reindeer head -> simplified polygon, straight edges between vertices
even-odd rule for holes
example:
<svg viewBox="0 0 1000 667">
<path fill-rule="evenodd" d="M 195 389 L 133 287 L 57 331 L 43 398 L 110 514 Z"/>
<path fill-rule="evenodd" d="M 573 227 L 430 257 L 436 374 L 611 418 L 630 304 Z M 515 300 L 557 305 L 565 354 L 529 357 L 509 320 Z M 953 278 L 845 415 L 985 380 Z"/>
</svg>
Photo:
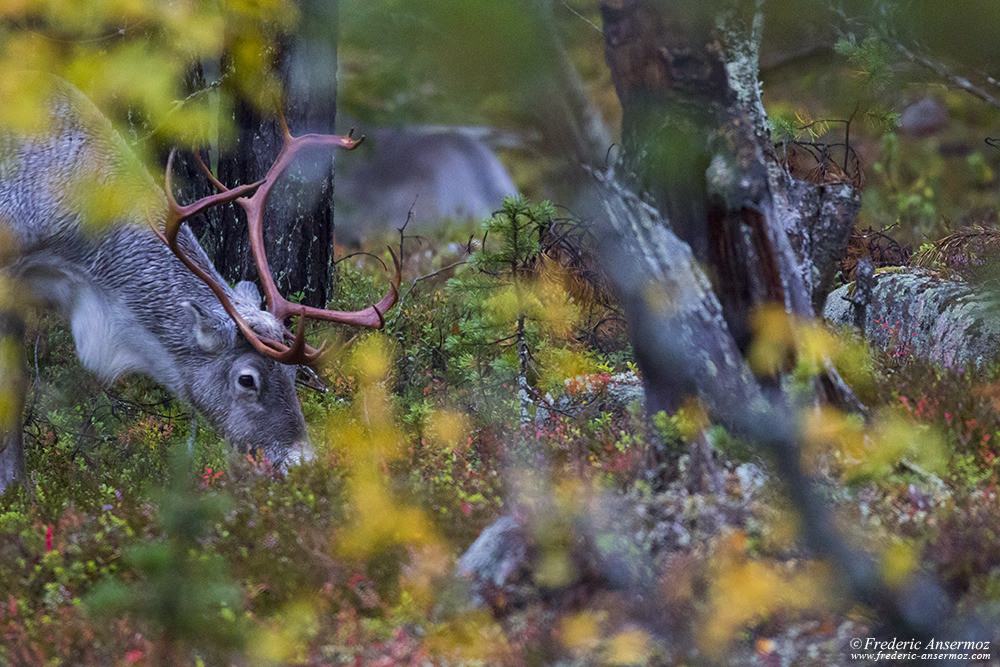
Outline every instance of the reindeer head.
<svg viewBox="0 0 1000 667">
<path fill-rule="evenodd" d="M 309 134 L 294 138 L 281 118 L 285 144 L 262 181 L 230 189 L 218 182 L 199 157 L 198 162 L 219 193 L 181 207 L 172 196 L 170 177 L 174 152 L 168 158 L 165 190 L 169 206 L 162 228 L 154 223 L 153 230 L 189 270 L 211 288 L 222 310 L 189 302 L 184 305 L 190 315 L 196 348 L 213 360 L 194 371 L 189 392 L 193 403 L 231 445 L 241 450 L 259 449 L 274 463 L 287 464 L 311 454 L 305 438 L 305 426 L 295 393 L 294 378 L 296 365 L 316 367 L 321 363 L 326 344 L 316 350 L 305 343 L 305 322 L 310 319 L 377 328 L 384 326 L 383 314 L 396 303 L 402 270 L 396 254 L 390 249 L 395 271 L 388 293 L 379 302 L 363 310 L 349 312 L 320 309 L 289 302 L 278 292 L 264 252 L 263 223 L 266 201 L 276 181 L 300 151 L 315 147 L 354 148 L 358 142 L 347 136 Z M 233 290 L 183 249 L 179 234 L 183 221 L 212 206 L 235 200 L 247 213 L 250 242 L 266 300 L 266 310 L 261 310 L 261 297 L 252 283 L 242 283 Z M 297 319 L 294 334 L 288 327 L 289 320 Z"/>
</svg>

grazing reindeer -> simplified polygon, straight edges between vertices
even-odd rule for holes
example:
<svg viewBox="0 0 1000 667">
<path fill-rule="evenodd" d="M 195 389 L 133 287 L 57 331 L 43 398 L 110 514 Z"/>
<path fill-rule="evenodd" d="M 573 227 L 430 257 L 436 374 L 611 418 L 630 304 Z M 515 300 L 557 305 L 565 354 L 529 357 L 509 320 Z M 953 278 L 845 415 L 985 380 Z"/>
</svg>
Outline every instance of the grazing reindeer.
<svg viewBox="0 0 1000 667">
<path fill-rule="evenodd" d="M 219 193 L 181 207 L 171 194 L 170 175 L 173 153 L 168 161 L 165 193 L 144 170 L 134 168 L 137 160 L 106 118 L 78 91 L 65 83 L 54 83 L 46 126 L 38 132 L 0 135 L 0 282 L 6 292 L 13 283 L 54 308 L 69 321 L 79 357 L 86 367 L 108 381 L 130 372 L 145 372 L 195 409 L 237 450 L 260 450 L 270 461 L 283 466 L 309 455 L 305 424 L 293 385 L 296 364 L 316 365 L 323 351 L 305 345 L 304 326 L 307 318 L 378 328 L 383 325 L 383 314 L 396 303 L 401 267 L 394 253 L 395 274 L 388 294 L 377 304 L 356 312 L 329 311 L 290 303 L 279 295 L 263 252 L 263 217 L 267 197 L 277 179 L 303 149 L 317 147 L 353 148 L 357 143 L 348 136 L 318 135 L 291 136 L 283 122 L 285 145 L 263 180 L 228 190 L 205 170 Z M 219 276 L 184 221 L 211 206 L 235 200 L 247 213 L 251 243 L 269 310 L 261 310 L 261 297 L 252 282 L 230 287 Z M 0 369 L 0 388 L 7 396 L 6 407 L 17 412 L 17 428 L 7 425 L 0 455 L 0 488 L 25 474 L 19 406 L 23 404 L 24 378 Z M 23 339 L 23 326 L 9 304 L 0 315 L 0 336 Z M 95 221 L 102 197 L 125 198 L 106 226 Z M 289 317 L 299 318 L 294 335 L 284 324 Z"/>
</svg>

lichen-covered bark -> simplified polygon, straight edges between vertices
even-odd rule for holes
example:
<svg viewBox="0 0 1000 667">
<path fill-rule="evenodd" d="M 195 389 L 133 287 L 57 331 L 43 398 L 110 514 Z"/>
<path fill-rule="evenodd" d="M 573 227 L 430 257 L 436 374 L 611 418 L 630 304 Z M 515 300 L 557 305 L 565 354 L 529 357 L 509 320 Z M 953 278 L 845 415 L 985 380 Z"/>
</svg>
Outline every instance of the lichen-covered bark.
<svg viewBox="0 0 1000 667">
<path fill-rule="evenodd" d="M 748 348 L 752 340 L 751 316 L 756 308 L 766 303 L 780 303 L 789 314 L 812 318 L 822 305 L 859 208 L 858 196 L 847 183 L 817 184 L 796 180 L 776 157 L 759 85 L 759 42 L 764 23 L 756 2 L 736 0 L 693 5 L 643 0 L 600 0 L 604 25 L 606 57 L 623 109 L 624 177 L 629 188 L 648 194 L 677 237 L 690 246 L 696 259 L 705 264 L 730 334 L 740 351 Z M 855 399 L 830 365 L 818 384 L 819 394 L 837 403 L 858 407 Z"/>
<path fill-rule="evenodd" d="M 748 312 L 764 301 L 779 301 L 792 313 L 810 317 L 821 309 L 860 207 L 856 191 L 846 183 L 815 184 L 795 179 L 776 158 L 758 81 L 758 46 L 763 25 L 757 3 L 734 1 L 694 5 L 641 0 L 602 0 L 607 60 L 624 111 L 623 130 L 627 168 L 635 174 L 637 189 L 648 192 L 680 238 L 691 245 L 696 257 L 709 265 L 730 329 L 744 345 L 749 335 Z"/>
<path fill-rule="evenodd" d="M 669 230 L 657 211 L 607 176 L 595 173 L 588 213 L 602 228 L 604 262 L 610 274 L 609 283 L 617 286 L 623 303 L 636 356 L 643 371 L 648 412 L 675 411 L 687 396 L 698 395 L 711 410 L 728 410 L 734 401 L 746 406 L 759 400 L 760 392 L 739 351 L 724 319 L 721 306 L 691 249 Z M 676 358 L 665 361 L 660 353 L 668 349 Z"/>
<path fill-rule="evenodd" d="M 1000 312 L 996 303 L 967 283 L 943 278 L 934 272 L 926 269 L 909 269 L 902 272 L 876 272 L 871 303 L 868 307 L 864 335 L 875 344 L 897 355 L 914 355 L 951 367 L 974 366 L 981 367 L 995 360 L 1000 349 Z M 830 322 L 840 325 L 850 325 L 854 320 L 850 285 L 831 292 L 823 314 Z"/>
<path fill-rule="evenodd" d="M 698 126 L 696 114 L 680 114 L 682 123 L 664 117 L 660 122 L 674 134 L 654 132 L 645 144 L 634 140 L 629 165 L 640 172 L 626 186 L 650 193 L 656 202 L 659 194 L 645 186 L 649 178 L 679 176 L 681 181 L 660 183 L 665 196 L 664 218 L 612 178 L 597 177 L 590 214 L 607 225 L 601 248 L 613 283 L 619 290 L 638 362 L 643 371 L 649 411 L 672 408 L 685 395 L 698 394 L 720 423 L 772 455 L 776 471 L 801 519 L 802 534 L 815 553 L 832 563 L 855 599 L 875 611 L 887 632 L 924 639 L 939 632 L 940 619 L 949 617 L 943 592 L 934 581 L 917 574 L 901 588 L 884 580 L 877 562 L 842 538 L 824 495 L 801 467 L 801 444 L 797 419 L 779 388 L 765 393 L 749 374 L 732 333 L 762 294 L 795 314 L 812 314 L 829 269 L 813 260 L 818 250 L 829 246 L 839 227 L 853 221 L 849 209 L 854 197 L 842 189 L 812 194 L 779 168 L 773 156 L 758 89 L 756 41 L 761 25 L 756 2 L 670 3 L 654 0 L 601 0 L 609 67 L 631 77 L 615 81 L 625 107 L 637 81 L 645 120 L 654 112 L 657 98 L 677 101 L 662 108 L 673 113 L 692 100 L 726 100 L 724 123 Z M 662 30 L 669 12 L 686 12 L 696 7 L 720 19 L 714 41 L 695 31 L 691 48 L 670 49 L 675 33 Z M 716 73 L 713 61 L 726 64 L 727 93 L 695 93 L 672 82 L 691 80 L 674 74 Z M 672 154 L 685 163 L 673 168 L 643 164 L 658 154 L 657 142 L 682 136 L 685 122 L 696 136 L 679 139 L 694 150 Z M 710 267 L 731 281 L 718 286 L 722 303 L 701 270 L 698 240 L 718 242 Z M 803 226 L 832 207 L 839 209 L 816 238 Z M 710 232 L 701 237 L 688 224 L 676 225 L 677 213 L 685 223 L 699 223 Z M 701 210 L 683 197 L 703 195 Z M 838 379 L 832 370 L 825 375 L 834 388 Z M 646 90 L 661 83 L 667 90 Z M 709 114 L 719 121 L 718 107 Z"/>
<path fill-rule="evenodd" d="M 710 253 L 710 236 L 706 224 L 708 209 L 705 173 L 711 161 L 708 139 L 709 130 L 722 122 L 730 91 L 726 84 L 726 72 L 711 34 L 711 14 L 689 5 L 672 11 L 668 4 L 642 0 L 601 0 L 606 61 L 622 107 L 623 162 L 628 176 L 635 181 L 634 190 L 648 193 L 680 239 L 690 245 L 696 257 L 705 263 Z"/>
<path fill-rule="evenodd" d="M 814 313 L 820 312 L 833 285 L 839 259 L 843 255 L 861 207 L 860 198 L 856 189 L 845 183 L 816 184 L 794 179 L 775 162 L 769 168 L 770 178 L 777 183 L 788 181 L 787 187 L 773 188 L 783 194 L 777 204 L 780 208 L 779 217 L 784 221 L 790 241 L 800 260 L 798 269 L 810 297 Z"/>
<path fill-rule="evenodd" d="M 764 228 L 780 271 L 786 309 L 798 315 L 811 316 L 819 311 L 832 284 L 839 257 L 843 254 L 860 207 L 860 200 L 855 189 L 846 183 L 811 183 L 793 177 L 776 156 L 759 83 L 759 47 L 763 21 L 753 2 L 737 2 L 731 10 L 717 14 L 717 32 L 727 66 L 728 84 L 733 92 L 733 101 L 728 110 L 728 124 L 720 129 L 720 135 L 729 137 L 724 141 L 716 141 L 718 149 L 713 160 L 727 160 L 727 148 L 735 174 L 727 181 L 710 181 L 710 189 L 733 208 L 736 204 L 751 205 L 759 210 L 767 223 Z"/>
</svg>

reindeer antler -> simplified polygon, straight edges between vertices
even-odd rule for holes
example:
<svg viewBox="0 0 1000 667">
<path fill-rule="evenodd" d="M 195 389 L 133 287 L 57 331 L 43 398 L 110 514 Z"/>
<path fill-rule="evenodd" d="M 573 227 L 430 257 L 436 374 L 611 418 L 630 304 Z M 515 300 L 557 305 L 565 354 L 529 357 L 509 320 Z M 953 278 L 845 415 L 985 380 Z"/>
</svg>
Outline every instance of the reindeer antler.
<svg viewBox="0 0 1000 667">
<path fill-rule="evenodd" d="M 289 302 L 279 292 L 270 270 L 264 249 L 263 222 L 267 198 L 278 178 L 301 151 L 315 147 L 329 147 L 351 150 L 361 143 L 350 136 L 314 134 L 292 137 L 283 116 L 279 115 L 283 138 L 283 147 L 263 179 L 252 184 L 228 188 L 218 181 L 198 156 L 197 161 L 212 183 L 220 192 L 185 206 L 179 206 L 172 195 L 170 179 L 174 152 L 168 157 L 165 189 L 169 207 L 163 231 L 153 228 L 155 232 L 190 270 L 207 284 L 245 337 L 255 349 L 281 363 L 315 365 L 325 352 L 325 344 L 316 350 L 305 344 L 305 320 L 311 319 L 376 328 L 384 327 L 384 314 L 396 303 L 401 277 L 401 263 L 390 247 L 395 273 L 390 282 L 390 290 L 378 303 L 359 311 L 336 311 L 316 308 Z M 182 251 L 177 242 L 177 234 L 183 220 L 212 206 L 231 201 L 238 203 L 246 211 L 251 248 L 264 290 L 268 310 L 283 324 L 288 317 L 297 316 L 298 320 L 294 335 L 285 328 L 285 340 L 277 341 L 261 336 L 244 320 L 214 277 Z"/>
</svg>

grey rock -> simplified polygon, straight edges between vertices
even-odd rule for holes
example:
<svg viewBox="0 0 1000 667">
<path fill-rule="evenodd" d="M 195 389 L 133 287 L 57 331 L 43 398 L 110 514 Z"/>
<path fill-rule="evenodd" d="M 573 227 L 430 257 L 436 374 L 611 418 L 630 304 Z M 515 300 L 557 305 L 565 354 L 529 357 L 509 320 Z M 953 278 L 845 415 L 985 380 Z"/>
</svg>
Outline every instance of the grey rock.
<svg viewBox="0 0 1000 667">
<path fill-rule="evenodd" d="M 940 130 L 947 124 L 948 116 L 947 112 L 934 98 L 926 97 L 907 107 L 900 116 L 899 126 L 905 133 L 920 137 L 929 136 Z"/>
<path fill-rule="evenodd" d="M 474 606 L 494 605 L 501 593 L 508 599 L 522 597 L 518 595 L 511 596 L 514 587 L 521 588 L 527 585 L 533 558 L 529 542 L 531 535 L 512 514 L 500 518 L 484 530 L 460 559 L 456 573 L 470 584 L 471 601 Z"/>
<path fill-rule="evenodd" d="M 1000 321 L 997 317 L 997 304 L 989 295 L 960 280 L 947 279 L 932 270 L 909 268 L 904 270 L 876 272 L 872 298 L 863 335 L 870 341 L 894 354 L 913 355 L 939 363 L 946 367 L 967 366 L 982 367 L 994 360 L 1000 347 Z M 853 320 L 850 285 L 837 289 L 828 297 L 823 316 L 831 323 L 848 326 Z"/>
<path fill-rule="evenodd" d="M 576 390 L 555 398 L 547 394 L 540 402 L 536 415 L 536 424 L 542 424 L 554 415 L 565 414 L 575 418 L 584 414 L 615 413 L 622 413 L 637 402 L 641 407 L 645 401 L 645 394 L 639 377 L 633 372 L 614 374 L 606 383 L 601 380 L 592 380 L 595 376 L 582 376 L 566 379 L 567 384 L 572 384 Z M 546 409 L 546 404 L 552 409 Z"/>
<path fill-rule="evenodd" d="M 447 220 L 480 220 L 489 218 L 500 206 L 504 197 L 517 194 L 517 189 L 505 168 L 490 148 L 490 128 L 431 126 L 409 126 L 400 128 L 376 128 L 366 132 L 367 139 L 352 160 L 338 160 L 338 239 L 342 242 L 381 230 L 394 230 L 412 217 L 409 231 L 421 231 Z"/>
<path fill-rule="evenodd" d="M 470 604 L 475 607 L 488 607 L 500 615 L 531 603 L 542 601 L 557 607 L 572 607 L 580 605 L 600 591 L 614 591 L 629 596 L 639 596 L 648 589 L 649 582 L 643 578 L 649 567 L 635 545 L 634 535 L 639 526 L 634 517 L 634 507 L 628 506 L 617 495 L 598 493 L 570 508 L 544 501 L 527 514 L 514 514 L 503 516 L 485 529 L 461 558 L 456 569 L 457 576 L 468 584 Z M 552 569 L 545 569 L 555 559 L 567 567 L 554 578 Z"/>
</svg>

